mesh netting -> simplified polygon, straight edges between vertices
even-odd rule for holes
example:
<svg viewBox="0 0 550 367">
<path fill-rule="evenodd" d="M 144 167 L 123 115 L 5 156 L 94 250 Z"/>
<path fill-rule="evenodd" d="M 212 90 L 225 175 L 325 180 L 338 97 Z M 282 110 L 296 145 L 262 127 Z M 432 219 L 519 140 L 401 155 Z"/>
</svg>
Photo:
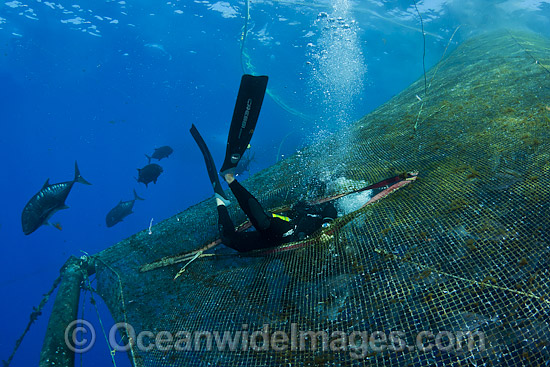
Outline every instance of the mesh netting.
<svg viewBox="0 0 550 367">
<path fill-rule="evenodd" d="M 529 35 L 505 32 L 476 37 L 464 43 L 427 75 L 428 83 L 438 69 L 426 97 L 423 78 L 384 105 L 349 128 L 250 178 L 244 184 L 267 208 L 287 204 L 309 194 L 309 179 L 322 171 L 329 180 L 343 184 L 328 186 L 333 192 L 354 189 L 406 171 L 419 171 L 419 180 L 361 211 L 331 236 L 320 237 L 313 243 L 293 250 L 261 256 L 239 255 L 219 245 L 212 256 L 196 259 L 176 281 L 172 280 L 182 264 L 140 273 L 140 267 L 166 256 L 195 250 L 217 237 L 217 216 L 212 199 L 196 205 L 152 228 L 152 234 L 145 230 L 99 254 L 96 262 L 98 290 L 117 321 L 127 321 L 137 333 L 168 331 L 174 338 L 173 349 L 163 350 L 170 342 L 159 343 L 149 352 L 135 346 L 130 354 L 136 366 L 172 366 L 389 365 L 393 366 L 542 365 L 550 359 L 550 249 L 549 244 L 550 154 L 549 143 L 550 107 L 550 41 Z M 238 342 L 232 346 L 218 344 L 224 333 Z M 237 223 L 245 218 L 234 206 L 231 213 Z M 156 340 L 145 338 L 141 343 L 149 346 Z"/>
</svg>

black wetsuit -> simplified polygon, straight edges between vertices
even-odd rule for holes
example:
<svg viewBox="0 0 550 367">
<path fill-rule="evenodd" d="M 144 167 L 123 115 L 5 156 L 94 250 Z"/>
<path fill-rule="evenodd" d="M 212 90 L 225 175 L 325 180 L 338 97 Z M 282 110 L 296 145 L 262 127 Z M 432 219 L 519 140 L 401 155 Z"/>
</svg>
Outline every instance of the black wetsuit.
<svg viewBox="0 0 550 367">
<path fill-rule="evenodd" d="M 304 205 L 300 209 L 295 211 L 295 217 L 290 221 L 275 217 L 270 213 L 265 211 L 254 196 L 235 180 L 229 186 L 236 198 L 240 206 L 250 220 L 256 231 L 237 232 L 225 206 L 220 204 L 217 208 L 219 216 L 219 228 L 222 241 L 225 245 L 240 252 L 245 252 L 257 249 L 272 247 L 293 241 L 302 240 L 320 228 L 325 223 L 337 217 L 336 210 L 332 204 L 325 205 L 320 212 L 308 210 Z"/>
<path fill-rule="evenodd" d="M 336 210 L 332 204 L 324 204 L 325 210 L 321 213 L 310 213 L 306 210 L 295 210 L 294 220 L 287 221 L 265 211 L 256 199 L 242 186 L 237 181 L 233 181 L 229 186 L 237 199 L 241 207 L 257 231 L 237 232 L 224 204 L 218 206 L 219 220 L 219 230 L 224 244 L 240 252 L 245 252 L 274 246 L 305 238 L 323 226 L 324 218 L 327 220 L 336 218 Z M 219 174 L 224 175 L 234 173 L 240 159 L 248 147 L 257 122 L 267 86 L 268 76 L 254 76 L 245 74 L 242 77 L 229 132 L 225 159 Z M 227 198 L 221 187 L 215 165 L 208 147 L 196 127 L 192 125 L 190 131 L 203 155 L 210 181 L 213 187 L 216 198 L 226 202 Z M 300 209 L 307 208 L 307 206 L 300 206 Z"/>
</svg>

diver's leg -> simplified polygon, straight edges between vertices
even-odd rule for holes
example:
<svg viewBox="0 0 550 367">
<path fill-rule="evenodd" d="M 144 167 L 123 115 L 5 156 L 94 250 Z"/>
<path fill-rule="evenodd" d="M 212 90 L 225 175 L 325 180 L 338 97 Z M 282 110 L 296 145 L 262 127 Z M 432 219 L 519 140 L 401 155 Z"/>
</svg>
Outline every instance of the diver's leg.
<svg viewBox="0 0 550 367">
<path fill-rule="evenodd" d="M 233 236 L 236 232 L 235 233 L 235 228 L 233 222 L 230 217 L 227 209 L 222 200 L 216 197 L 218 216 L 218 226 L 220 235 L 224 243 L 226 238 L 229 242 Z"/>
<path fill-rule="evenodd" d="M 236 180 L 232 174 L 226 174 L 224 177 L 240 206 L 250 220 L 253 226 L 259 231 L 264 231 L 268 229 L 272 220 L 272 216 L 266 213 L 255 197 L 251 194 Z"/>
<path fill-rule="evenodd" d="M 237 232 L 230 217 L 226 207 L 221 199 L 216 198 L 219 218 L 219 231 L 223 244 L 239 252 L 245 252 L 274 246 L 271 242 L 262 237 L 259 232 Z"/>
<path fill-rule="evenodd" d="M 285 234 L 294 228 L 294 226 L 288 222 L 279 218 L 274 217 L 269 213 L 266 212 L 256 198 L 251 194 L 236 180 L 231 173 L 224 175 L 224 179 L 225 179 L 240 205 L 242 209 L 250 220 L 254 227 L 268 240 L 278 242 L 285 236 Z M 274 246 L 273 242 L 270 246 Z"/>
</svg>

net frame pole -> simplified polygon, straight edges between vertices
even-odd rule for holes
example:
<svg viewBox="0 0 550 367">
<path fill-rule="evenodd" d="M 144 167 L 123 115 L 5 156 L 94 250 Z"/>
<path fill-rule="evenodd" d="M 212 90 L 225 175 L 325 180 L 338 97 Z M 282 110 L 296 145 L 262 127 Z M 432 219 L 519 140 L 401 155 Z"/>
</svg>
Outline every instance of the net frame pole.
<svg viewBox="0 0 550 367">
<path fill-rule="evenodd" d="M 60 270 L 62 280 L 57 293 L 52 312 L 50 316 L 44 341 L 40 356 L 39 367 L 46 367 L 52 366 L 61 367 L 70 367 L 74 366 L 75 360 L 75 352 L 71 350 L 65 341 L 65 328 L 72 322 L 78 318 L 78 313 L 80 294 L 80 287 L 88 269 L 83 267 L 83 261 L 73 256 L 71 256 Z"/>
</svg>

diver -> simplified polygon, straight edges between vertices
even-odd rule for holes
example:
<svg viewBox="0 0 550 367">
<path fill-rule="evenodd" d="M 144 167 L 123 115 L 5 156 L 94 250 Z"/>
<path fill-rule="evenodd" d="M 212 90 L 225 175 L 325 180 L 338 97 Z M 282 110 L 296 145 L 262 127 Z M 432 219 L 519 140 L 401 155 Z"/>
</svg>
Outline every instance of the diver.
<svg viewBox="0 0 550 367">
<path fill-rule="evenodd" d="M 220 173 L 229 186 L 240 206 L 247 216 L 255 230 L 241 232 L 237 231 L 229 215 L 227 208 L 229 201 L 223 192 L 215 165 L 209 150 L 194 124 L 190 130 L 203 155 L 210 180 L 214 190 L 218 214 L 219 231 L 223 244 L 239 252 L 244 252 L 276 246 L 286 243 L 305 239 L 337 217 L 337 212 L 333 204 L 329 203 L 322 205 L 310 206 L 301 201 L 292 206 L 290 217 L 275 214 L 265 211 L 257 199 L 244 188 L 235 178 L 235 169 L 251 140 L 260 111 L 266 89 L 268 76 L 254 76 L 245 74 L 242 78 L 232 119 L 227 142 L 226 155 Z"/>
</svg>

